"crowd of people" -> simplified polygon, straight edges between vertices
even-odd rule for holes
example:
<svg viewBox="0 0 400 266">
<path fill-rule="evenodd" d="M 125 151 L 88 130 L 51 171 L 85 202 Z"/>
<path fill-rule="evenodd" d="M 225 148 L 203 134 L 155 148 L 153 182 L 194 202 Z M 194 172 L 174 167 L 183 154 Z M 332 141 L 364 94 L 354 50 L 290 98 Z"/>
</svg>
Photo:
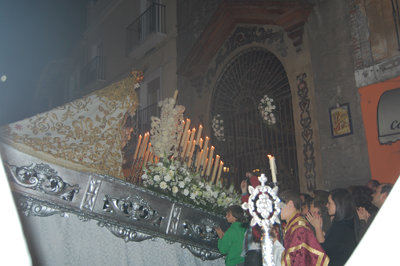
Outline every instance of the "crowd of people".
<svg viewBox="0 0 400 266">
<path fill-rule="evenodd" d="M 280 192 L 281 210 L 280 214 L 281 224 L 273 226 L 269 232 L 263 232 L 258 225 L 251 227 L 249 223 L 249 215 L 244 212 L 240 206 L 235 205 L 228 208 L 226 214 L 226 219 L 231 225 L 225 233 L 219 228 L 215 228 L 219 238 L 218 247 L 221 253 L 226 255 L 225 265 L 239 265 L 243 266 L 263 264 L 261 241 L 262 237 L 270 237 L 273 242 L 273 259 L 276 265 L 344 265 L 349 258 L 388 196 L 394 184 L 385 183 L 381 184 L 376 180 L 370 180 L 366 186 L 351 186 L 347 188 L 337 188 L 330 191 L 316 190 L 311 194 L 301 193 L 290 190 Z M 246 173 L 246 179 L 241 183 L 242 197 L 242 202 L 247 202 L 249 198 L 248 185 L 255 187 L 259 184 L 258 178 L 250 173 Z"/>
</svg>

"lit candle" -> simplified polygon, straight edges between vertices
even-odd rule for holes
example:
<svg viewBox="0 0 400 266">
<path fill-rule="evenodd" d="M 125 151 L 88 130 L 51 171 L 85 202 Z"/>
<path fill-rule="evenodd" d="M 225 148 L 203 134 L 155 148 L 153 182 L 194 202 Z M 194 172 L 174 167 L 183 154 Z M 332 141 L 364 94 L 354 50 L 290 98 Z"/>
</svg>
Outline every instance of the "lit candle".
<svg viewBox="0 0 400 266">
<path fill-rule="evenodd" d="M 205 166 L 204 163 L 208 153 L 208 146 L 209 138 L 210 137 L 206 136 L 203 148 L 205 152 L 203 153 L 203 157 L 201 165 Z"/>
<path fill-rule="evenodd" d="M 183 144 L 182 147 L 181 159 L 182 157 L 183 159 L 185 155 L 185 151 L 187 144 L 190 132 L 190 130 L 187 130 L 185 133 L 185 135 L 183 139 L 182 140 L 181 144 Z"/>
<path fill-rule="evenodd" d="M 208 148 L 209 137 L 207 136 L 206 136 L 204 144 L 204 149 Z"/>
<path fill-rule="evenodd" d="M 149 134 L 147 131 L 144 136 L 143 143 L 142 141 L 142 146 L 139 153 L 139 158 L 143 158 L 144 157 L 147 146 L 147 143 L 149 139 Z"/>
<path fill-rule="evenodd" d="M 277 184 L 277 176 L 276 178 L 277 173 L 276 166 L 275 157 L 271 155 L 268 155 L 270 167 L 272 179 L 273 183 Z"/>
<path fill-rule="evenodd" d="M 151 142 L 150 144 L 149 142 L 147 150 L 145 154 L 144 160 L 144 164 L 142 165 L 146 166 L 150 153 L 151 146 Z"/>
<path fill-rule="evenodd" d="M 202 148 L 202 150 L 198 152 L 196 160 L 196 172 L 198 172 L 200 167 L 203 153 L 204 150 Z"/>
<path fill-rule="evenodd" d="M 181 147 L 182 146 L 181 144 L 182 136 L 184 135 L 183 132 L 184 134 L 184 129 L 185 121 L 182 121 L 183 126 L 181 131 L 178 133 L 177 140 L 177 147 Z"/>
<path fill-rule="evenodd" d="M 213 184 L 215 180 L 217 172 L 217 171 L 219 164 L 218 166 L 220 158 L 220 157 L 221 156 L 217 155 L 216 156 L 213 169 L 212 173 L 212 177 L 211 182 Z"/>
<path fill-rule="evenodd" d="M 184 147 L 187 132 L 188 131 L 184 130 L 182 137 L 180 141 L 180 146 L 179 147 L 183 148 L 183 145 Z"/>
<path fill-rule="evenodd" d="M 209 149 L 209 148 L 204 147 L 203 151 L 204 150 L 202 157 L 201 163 L 201 167 L 202 165 L 204 169 L 205 167 L 205 163 Z"/>
<path fill-rule="evenodd" d="M 224 164 L 222 160 L 221 159 L 220 163 L 217 176 L 217 180 L 216 182 L 217 184 L 220 180 L 221 175 L 223 167 Z"/>
<path fill-rule="evenodd" d="M 193 128 L 190 134 L 190 138 L 189 141 L 191 145 L 192 141 L 193 143 L 194 137 L 196 130 L 197 129 Z"/>
<path fill-rule="evenodd" d="M 206 171 L 206 167 L 208 162 L 208 158 L 206 158 L 205 161 L 202 172 L 201 171 L 201 176 L 205 176 L 204 175 Z"/>
<path fill-rule="evenodd" d="M 200 142 L 198 144 L 199 148 L 202 149 L 203 142 L 203 138 L 200 138 Z M 197 141 L 196 142 L 197 144 Z"/>
<path fill-rule="evenodd" d="M 199 127 L 199 131 L 198 131 L 196 139 L 196 143 L 199 143 L 199 139 L 200 139 L 203 128 L 203 127 L 201 124 Z"/>
<path fill-rule="evenodd" d="M 182 158 L 185 158 L 185 155 L 189 145 L 189 141 L 185 141 L 185 144 L 182 151 Z"/>
<path fill-rule="evenodd" d="M 211 147 L 208 160 L 209 164 L 208 162 L 206 176 L 210 176 L 212 164 L 214 149 L 215 149 L 214 146 L 211 146 Z"/>
<path fill-rule="evenodd" d="M 192 163 L 192 159 L 194 151 L 194 149 L 196 141 L 194 140 L 193 139 L 190 149 L 188 164 L 188 167 L 190 167 Z"/>
<path fill-rule="evenodd" d="M 190 123 L 190 119 L 186 119 L 186 121 L 184 131 L 187 131 L 189 129 Z"/>
<path fill-rule="evenodd" d="M 191 159 L 194 153 L 196 142 L 197 141 L 193 140 L 192 143 L 190 151 L 189 158 Z"/>
<path fill-rule="evenodd" d="M 142 136 L 140 133 L 138 140 L 136 148 L 134 155 L 134 161 L 137 157 L 138 153 L 142 138 Z"/>
</svg>

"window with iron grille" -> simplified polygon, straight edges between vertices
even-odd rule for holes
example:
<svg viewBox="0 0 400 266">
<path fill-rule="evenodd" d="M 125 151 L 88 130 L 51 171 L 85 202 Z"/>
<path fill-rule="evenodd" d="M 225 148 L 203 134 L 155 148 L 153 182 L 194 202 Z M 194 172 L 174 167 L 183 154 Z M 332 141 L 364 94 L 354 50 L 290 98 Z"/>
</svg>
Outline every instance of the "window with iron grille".
<svg viewBox="0 0 400 266">
<path fill-rule="evenodd" d="M 263 173 L 270 176 L 267 154 L 275 155 L 278 172 L 278 180 L 281 189 L 290 188 L 298 190 L 298 171 L 291 91 L 285 69 L 277 57 L 266 49 L 260 48 L 250 48 L 235 56 L 225 67 L 217 81 L 214 89 L 210 121 L 217 116 L 223 121 L 223 132 L 219 132 L 219 137 L 213 136 L 213 141 L 225 164 L 231 170 L 227 174 L 238 189 L 247 171 L 258 169 Z M 275 107 L 273 111 L 275 122 L 271 123 L 265 120 L 259 109 L 260 102 L 266 95 L 272 100 Z"/>
</svg>

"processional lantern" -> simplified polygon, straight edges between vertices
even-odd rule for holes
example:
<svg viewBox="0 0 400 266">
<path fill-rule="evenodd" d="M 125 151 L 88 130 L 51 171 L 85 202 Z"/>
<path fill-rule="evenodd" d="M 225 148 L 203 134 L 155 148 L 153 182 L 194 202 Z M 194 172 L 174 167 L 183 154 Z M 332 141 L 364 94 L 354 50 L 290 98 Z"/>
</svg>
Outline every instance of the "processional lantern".
<svg viewBox="0 0 400 266">
<path fill-rule="evenodd" d="M 249 193 L 249 201 L 242 204 L 242 208 L 249 211 L 252 218 L 250 226 L 260 225 L 263 234 L 261 242 L 262 248 L 263 265 L 266 266 L 266 265 L 270 266 L 275 265 L 273 258 L 273 254 L 272 250 L 273 246 L 273 240 L 268 236 L 271 229 L 275 223 L 280 224 L 279 213 L 280 215 L 280 200 L 278 197 L 278 186 L 274 181 L 273 187 L 267 186 L 267 178 L 264 173 L 258 178 L 261 184 L 255 187 L 249 185 L 248 189 Z"/>
</svg>

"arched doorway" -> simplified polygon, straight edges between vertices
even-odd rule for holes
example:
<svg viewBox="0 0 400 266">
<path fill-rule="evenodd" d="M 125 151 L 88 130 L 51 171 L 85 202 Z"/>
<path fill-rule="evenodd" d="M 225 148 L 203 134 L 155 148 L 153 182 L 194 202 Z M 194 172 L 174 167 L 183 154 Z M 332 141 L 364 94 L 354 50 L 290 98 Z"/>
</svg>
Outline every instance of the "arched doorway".
<svg viewBox="0 0 400 266">
<path fill-rule="evenodd" d="M 266 49 L 260 48 L 249 48 L 236 55 L 225 67 L 217 79 L 213 93 L 211 108 L 211 119 L 216 118 L 223 121 L 223 136 L 214 133 L 213 138 L 216 142 L 216 146 L 225 164 L 230 169 L 228 176 L 238 189 L 246 171 L 260 169 L 260 173 L 265 173 L 270 176 L 267 154 L 273 154 L 276 158 L 278 173 L 278 180 L 281 189 L 290 188 L 299 190 L 298 172 L 291 92 L 285 69 L 277 57 Z M 276 107 L 272 112 L 275 121 L 268 116 L 269 120 L 264 120 L 258 107 L 261 99 L 266 96 L 273 100 L 272 104 Z"/>
</svg>

